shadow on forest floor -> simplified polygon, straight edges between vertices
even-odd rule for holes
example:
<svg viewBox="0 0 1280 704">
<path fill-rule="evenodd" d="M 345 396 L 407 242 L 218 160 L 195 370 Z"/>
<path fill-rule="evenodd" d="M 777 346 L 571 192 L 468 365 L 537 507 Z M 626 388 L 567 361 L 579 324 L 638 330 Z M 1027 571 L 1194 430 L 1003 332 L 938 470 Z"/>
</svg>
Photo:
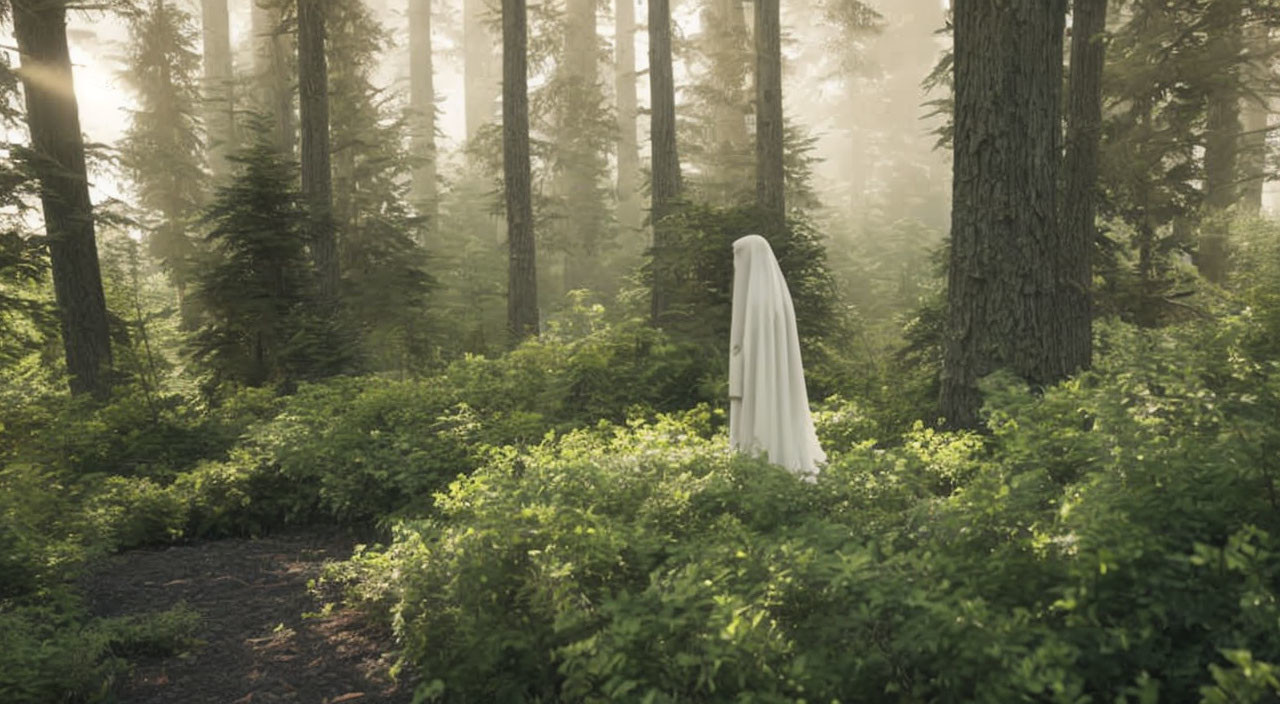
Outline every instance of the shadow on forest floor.
<svg viewBox="0 0 1280 704">
<path fill-rule="evenodd" d="M 256 539 L 229 539 L 155 550 L 132 550 L 106 559 L 89 572 L 84 588 L 96 616 L 118 616 L 164 609 L 184 601 L 202 615 L 196 645 L 189 653 L 173 657 L 136 659 L 132 675 L 120 688 L 120 701 L 129 704 L 256 704 L 274 702 L 314 704 L 411 702 L 413 683 L 393 682 L 388 674 L 393 644 L 389 633 L 368 623 L 358 612 L 336 609 L 325 617 L 302 618 L 304 612 L 318 612 L 321 605 L 307 589 L 307 581 L 317 576 L 324 561 L 349 558 L 355 539 L 334 533 L 300 533 Z"/>
</svg>

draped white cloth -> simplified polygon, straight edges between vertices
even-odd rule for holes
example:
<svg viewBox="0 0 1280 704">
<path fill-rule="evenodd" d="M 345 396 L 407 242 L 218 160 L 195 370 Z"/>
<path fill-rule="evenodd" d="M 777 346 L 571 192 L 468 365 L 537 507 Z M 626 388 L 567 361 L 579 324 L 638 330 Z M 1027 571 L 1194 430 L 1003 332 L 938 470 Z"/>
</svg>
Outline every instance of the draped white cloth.
<svg viewBox="0 0 1280 704">
<path fill-rule="evenodd" d="M 734 242 L 734 273 L 729 386 L 730 406 L 730 444 L 736 450 L 753 454 L 766 453 L 770 461 L 808 479 L 813 479 L 826 459 L 816 435 L 810 414 L 793 304 L 787 285 L 770 245 L 760 235 L 748 235 Z"/>
</svg>

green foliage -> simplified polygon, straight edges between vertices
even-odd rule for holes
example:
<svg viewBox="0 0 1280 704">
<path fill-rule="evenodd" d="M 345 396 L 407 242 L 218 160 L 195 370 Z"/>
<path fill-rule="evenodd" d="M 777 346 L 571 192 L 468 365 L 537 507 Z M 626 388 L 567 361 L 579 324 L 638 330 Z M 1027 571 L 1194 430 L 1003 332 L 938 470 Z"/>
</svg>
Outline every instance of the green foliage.
<svg viewBox="0 0 1280 704">
<path fill-rule="evenodd" d="M 136 95 L 139 108 L 132 111 L 130 127 L 121 145 L 122 164 L 135 185 L 138 207 L 145 212 L 151 254 L 164 264 L 179 291 L 183 291 L 191 279 L 195 243 L 187 231 L 204 198 L 203 148 L 196 113 L 200 100 L 199 74 L 200 64 L 195 26 L 189 14 L 173 3 L 153 2 L 144 10 L 135 10 L 130 20 L 131 41 L 126 70 L 121 75 Z"/>
<path fill-rule="evenodd" d="M 736 239 L 749 234 L 760 234 L 760 216 L 751 208 L 722 209 L 692 204 L 665 219 L 670 239 L 669 252 L 663 259 L 672 268 L 663 278 L 675 284 L 669 295 L 669 311 L 662 320 L 663 327 L 727 356 L 730 316 L 732 301 L 733 260 L 732 245 Z M 802 343 L 838 336 L 841 331 L 838 319 L 834 316 L 837 300 L 820 234 L 807 219 L 792 219 L 784 233 L 767 236 L 787 282 L 794 304 Z M 645 282 L 651 284 L 655 261 L 651 254 L 645 268 Z"/>
<path fill-rule="evenodd" d="M 418 243 L 424 239 L 425 224 L 414 216 L 407 197 L 414 162 L 404 148 L 408 128 L 372 78 L 390 38 L 362 2 L 339 2 L 332 4 L 327 22 L 327 55 L 329 63 L 330 127 L 333 151 L 334 213 L 338 233 L 344 325 L 356 333 L 365 367 L 374 371 L 419 369 L 431 356 L 430 332 L 428 295 L 434 284 L 424 249 Z"/>
<path fill-rule="evenodd" d="M 259 123 L 254 144 L 230 159 L 241 168 L 232 182 L 218 189 L 217 197 L 205 216 L 212 251 L 200 269 L 197 292 L 204 315 L 191 344 L 193 356 L 211 375 L 214 382 L 228 381 L 253 386 L 278 384 L 286 387 L 301 380 L 320 377 L 341 369 L 348 361 L 346 346 L 316 301 L 314 276 L 305 250 L 304 215 L 300 207 L 293 164 L 284 162 Z"/>
<path fill-rule="evenodd" d="M 356 377 L 300 387 L 274 420 L 253 428 L 231 461 L 257 482 L 251 512 L 299 522 L 321 516 L 347 522 L 368 521 L 398 513 L 420 515 L 429 511 L 432 494 L 482 462 L 488 446 L 538 442 L 548 431 L 587 426 L 602 418 L 623 419 L 630 409 L 648 412 L 684 407 L 697 398 L 695 388 L 702 369 L 694 349 L 670 343 L 662 334 L 638 322 L 616 327 L 602 326 L 580 337 L 531 340 L 501 359 L 468 358 L 450 365 L 441 375 L 418 382 Z"/>
<path fill-rule="evenodd" d="M 1272 696 L 1280 654 L 1276 493 L 1280 367 L 1249 355 L 1263 331 L 1254 315 L 1152 331 L 1115 323 L 1101 326 L 1097 369 L 1035 396 L 1000 374 L 986 381 L 988 435 L 956 435 L 918 426 L 894 442 L 876 444 L 884 425 L 858 404 L 833 400 L 814 414 L 831 460 L 816 485 L 804 484 L 777 467 L 728 453 L 707 409 L 622 426 L 606 424 L 549 437 L 536 448 L 493 450 L 486 464 L 438 495 L 433 517 L 399 523 L 390 547 L 366 551 L 331 573 L 355 599 L 391 620 L 409 662 L 423 676 L 422 697 L 452 701 L 882 701 L 1263 701 Z"/>
<path fill-rule="evenodd" d="M 112 688 L 128 674 L 127 657 L 139 655 L 157 656 L 178 653 L 194 644 L 192 638 L 200 616 L 184 604 L 153 614 L 106 619 L 85 619 L 78 604 L 67 595 L 49 605 L 8 607 L 0 603 L 0 698 L 16 704 L 42 704 L 53 701 L 72 702 L 111 701 Z"/>
</svg>

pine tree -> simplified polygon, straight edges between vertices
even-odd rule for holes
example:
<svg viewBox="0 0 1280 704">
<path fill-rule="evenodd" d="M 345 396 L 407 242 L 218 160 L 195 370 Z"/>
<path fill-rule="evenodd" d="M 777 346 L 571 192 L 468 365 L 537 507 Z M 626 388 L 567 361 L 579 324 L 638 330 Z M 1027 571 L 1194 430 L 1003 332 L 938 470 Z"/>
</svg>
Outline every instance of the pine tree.
<svg viewBox="0 0 1280 704">
<path fill-rule="evenodd" d="M 1243 22 L 1241 0 L 1213 0 L 1205 14 L 1206 30 L 1209 37 L 1205 47 L 1206 52 L 1224 61 L 1226 70 L 1209 88 L 1206 95 L 1206 115 L 1204 153 L 1204 203 L 1210 214 L 1222 213 L 1236 203 L 1240 194 L 1237 171 L 1241 135 L 1239 65 L 1234 59 L 1243 52 Z M 1227 234 L 1225 221 L 1214 217 L 1203 227 L 1195 263 L 1201 274 L 1211 281 L 1220 283 L 1225 279 L 1227 267 Z"/>
<path fill-rule="evenodd" d="M 500 68 L 495 66 L 494 48 L 497 39 L 489 29 L 487 0 L 463 0 L 463 34 L 466 136 L 468 140 L 473 139 L 484 125 L 494 121 L 502 74 Z"/>
<path fill-rule="evenodd" d="M 294 46 L 294 38 L 288 29 L 294 4 L 285 0 L 251 0 L 251 29 L 254 58 L 253 68 L 256 99 L 258 110 L 274 119 L 274 137 L 277 147 L 283 154 L 294 155 L 297 147 L 298 130 L 295 112 L 294 86 L 297 80 L 297 53 Z"/>
<path fill-rule="evenodd" d="M 308 212 L 307 237 L 317 272 L 320 296 L 331 305 L 336 305 L 340 278 L 336 236 L 334 226 L 330 142 L 328 69 L 325 53 L 325 28 L 328 0 L 297 0 L 298 30 L 298 62 L 301 139 L 301 185 Z"/>
<path fill-rule="evenodd" d="M 138 108 L 132 112 L 129 127 L 121 145 L 122 162 L 134 185 L 139 205 L 149 216 L 149 253 L 163 264 L 177 293 L 183 329 L 193 329 L 195 316 L 187 301 L 187 288 L 190 280 L 194 243 L 188 231 L 204 197 L 205 176 L 197 113 L 200 100 L 200 58 L 195 49 L 196 39 L 193 21 L 182 9 L 163 0 L 154 0 L 144 13 L 132 17 L 130 52 L 123 78 L 136 94 Z"/>
<path fill-rule="evenodd" d="M 550 152 L 551 188 L 555 201 L 547 241 L 555 242 L 564 259 L 563 289 L 600 288 L 607 283 L 592 277 L 601 270 L 601 254 L 611 237 L 610 211 L 608 207 L 609 190 L 605 184 L 607 176 L 607 154 L 615 140 L 615 126 L 605 107 L 605 99 L 598 78 L 598 42 L 595 0 L 568 0 L 565 14 L 563 47 L 552 81 L 540 95 L 551 105 L 551 114 L 546 116 L 552 147 Z"/>
<path fill-rule="evenodd" d="M 413 151 L 419 161 L 413 175 L 413 197 L 429 224 L 434 226 L 438 215 L 436 132 L 436 104 L 435 100 L 432 31 L 432 0 L 409 0 L 410 96 L 409 102 L 413 117 Z"/>
<path fill-rule="evenodd" d="M 1105 39 L 1107 0 L 1074 0 L 1065 156 L 1063 167 L 1064 179 L 1062 235 L 1065 239 L 1062 269 L 1065 302 L 1063 324 L 1072 328 L 1066 339 L 1078 346 L 1067 351 L 1069 367 L 1085 369 L 1091 365 L 1092 315 L 1090 295 L 1092 284 L 1092 260 L 1096 237 L 1096 206 L 1098 187 L 1098 164 L 1102 122 L 1102 82 L 1105 54 Z"/>
<path fill-rule="evenodd" d="M 225 177 L 230 169 L 225 156 L 235 149 L 235 117 L 236 101 L 227 0 L 201 0 L 202 19 L 203 73 L 202 93 L 204 106 L 203 115 L 208 151 L 208 159 L 212 175 L 216 180 Z"/>
<path fill-rule="evenodd" d="M 636 80 L 635 31 L 635 0 L 615 0 L 615 110 L 618 124 L 617 155 L 617 177 L 615 197 L 617 201 L 617 218 L 623 229 L 633 233 L 639 230 L 641 223 L 639 184 L 640 168 L 637 133 L 637 119 L 638 113 Z"/>
<path fill-rule="evenodd" d="M 755 48 L 756 64 L 755 81 L 756 115 L 756 203 L 766 221 L 766 228 L 776 230 L 782 227 L 786 219 L 785 187 L 780 8 L 780 0 L 755 0 Z"/>
<path fill-rule="evenodd" d="M 667 289 L 670 285 L 668 278 L 674 263 L 668 261 L 670 240 L 663 220 L 673 212 L 682 194 L 683 186 L 676 137 L 675 108 L 675 94 L 672 61 L 670 0 L 648 0 L 650 86 L 651 195 L 651 221 L 653 228 L 653 272 L 651 296 L 651 319 L 655 324 L 659 323 L 667 307 Z"/>
<path fill-rule="evenodd" d="M 527 87 L 528 24 L 525 0 L 502 0 L 503 54 L 503 167 L 509 249 L 508 310 L 508 330 L 513 342 L 538 334 L 537 285 L 529 144 L 529 109 Z"/>
<path fill-rule="evenodd" d="M 373 78 L 380 60 L 391 46 L 390 37 L 360 0 L 333 0 L 329 7 L 327 46 L 334 189 L 334 222 L 338 233 L 344 327 L 357 334 L 365 360 L 374 370 L 408 370 L 430 355 L 427 298 L 434 281 L 428 274 L 425 251 L 418 243 L 424 223 L 411 212 L 413 176 L 421 160 L 417 153 L 406 152 L 405 145 L 413 134 L 414 112 L 402 117 Z"/>
<path fill-rule="evenodd" d="M 1053 323 L 1063 312 L 1060 269 L 1064 244 L 1056 223 L 1065 4 L 1060 0 L 957 0 L 954 6 L 955 60 L 954 186 L 952 239 L 948 272 L 948 308 L 941 395 L 941 414 L 955 427 L 976 427 L 981 400 L 977 380 L 1003 367 L 1036 384 L 1053 383 L 1073 371 L 1062 354 L 1078 342 L 1064 338 L 1065 330 Z"/>
<path fill-rule="evenodd" d="M 298 175 L 294 166 L 282 158 L 275 140 L 278 135 L 264 120 L 250 126 L 252 144 L 230 158 L 239 167 L 231 182 L 219 187 L 205 218 L 210 249 L 198 276 L 197 293 L 205 315 L 190 345 L 195 360 L 211 373 L 214 382 L 228 381 L 252 386 L 281 385 L 286 388 L 300 380 L 322 377 L 341 368 L 346 363 L 340 350 L 335 350 L 335 335 L 318 303 L 316 278 L 307 254 L 304 237 L 307 215 L 296 187 Z"/>
<path fill-rule="evenodd" d="M 10 5 L 14 33 L 20 53 L 27 123 L 30 134 L 34 168 L 41 185 L 41 201 L 71 391 L 103 397 L 109 392 L 109 375 L 112 360 L 105 300 L 97 251 L 92 205 L 89 196 L 85 156 L 66 33 L 66 7 L 61 1 L 15 0 Z"/>
</svg>

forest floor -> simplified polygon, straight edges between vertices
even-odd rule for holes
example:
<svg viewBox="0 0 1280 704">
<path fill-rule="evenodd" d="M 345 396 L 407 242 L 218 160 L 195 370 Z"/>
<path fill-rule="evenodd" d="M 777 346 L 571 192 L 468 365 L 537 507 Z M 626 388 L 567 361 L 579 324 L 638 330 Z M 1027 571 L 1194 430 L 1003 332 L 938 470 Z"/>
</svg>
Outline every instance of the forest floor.
<svg viewBox="0 0 1280 704">
<path fill-rule="evenodd" d="M 321 611 L 321 601 L 308 590 L 308 581 L 318 575 L 324 561 L 349 558 L 356 539 L 339 533 L 296 533 L 257 539 L 227 539 L 154 550 L 132 550 L 108 558 L 91 570 L 84 584 L 96 616 L 114 616 L 145 613 L 185 602 L 202 615 L 195 648 L 178 656 L 136 659 L 131 678 L 120 687 L 120 701 L 125 704 L 251 704 L 294 702 L 301 704 L 395 703 L 412 701 L 413 682 L 394 682 L 389 674 L 393 644 L 389 633 L 371 624 L 357 612 L 336 608 L 325 616 L 303 616 Z"/>
</svg>

